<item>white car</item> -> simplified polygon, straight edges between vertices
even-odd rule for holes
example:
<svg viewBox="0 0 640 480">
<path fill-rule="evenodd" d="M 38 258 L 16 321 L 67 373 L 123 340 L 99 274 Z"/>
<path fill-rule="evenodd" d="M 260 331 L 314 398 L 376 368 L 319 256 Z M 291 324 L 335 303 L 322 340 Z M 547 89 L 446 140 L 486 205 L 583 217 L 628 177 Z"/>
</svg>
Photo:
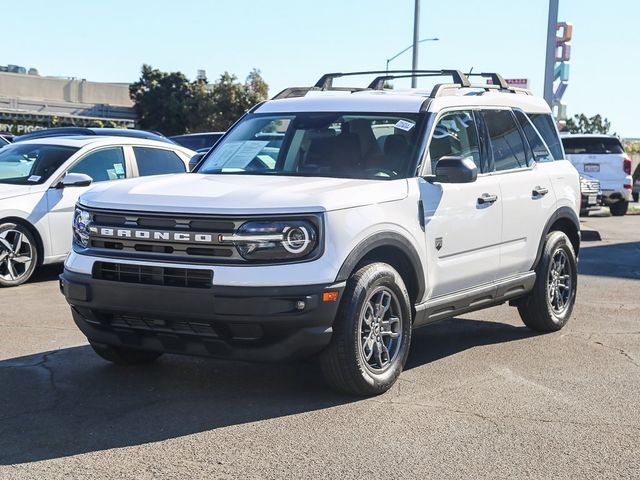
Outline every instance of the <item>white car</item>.
<svg viewBox="0 0 640 480">
<path fill-rule="evenodd" d="M 332 88 L 331 80 L 344 74 L 325 75 L 314 87 L 289 89 L 252 109 L 220 140 L 190 174 L 115 182 L 98 186 L 81 196 L 75 212 L 73 250 L 66 259 L 60 284 L 75 321 L 99 356 L 119 364 L 148 362 L 167 352 L 261 361 L 278 361 L 318 355 L 326 380 L 334 387 L 359 395 L 376 395 L 390 388 L 401 373 L 408 354 L 413 327 L 510 301 L 528 327 L 543 332 L 560 330 L 570 318 L 576 295 L 580 196 L 579 174 L 564 155 L 548 104 L 526 91 L 509 87 L 499 75 L 491 74 L 494 85 L 471 85 L 466 75 L 454 70 L 411 73 L 416 76 L 448 76 L 451 80 L 430 90 L 382 90 L 383 82 L 396 75 L 384 72 L 368 87 Z"/>
<path fill-rule="evenodd" d="M 76 202 L 80 195 L 88 190 L 91 184 L 99 185 L 126 178 L 171 173 L 186 172 L 190 158 L 195 152 L 177 145 L 144 139 L 120 137 L 74 136 L 29 140 L 0 147 L 0 286 L 14 286 L 26 282 L 38 265 L 63 261 L 71 247 L 72 231 L 70 227 Z"/>
<path fill-rule="evenodd" d="M 626 214 L 628 205 L 632 198 L 633 181 L 631 175 L 631 159 L 625 154 L 623 146 L 618 137 L 610 135 L 594 134 L 569 134 L 561 137 L 567 159 L 575 166 L 579 173 L 583 173 L 598 180 L 602 191 L 602 203 L 609 207 L 613 216 L 622 216 Z"/>
</svg>

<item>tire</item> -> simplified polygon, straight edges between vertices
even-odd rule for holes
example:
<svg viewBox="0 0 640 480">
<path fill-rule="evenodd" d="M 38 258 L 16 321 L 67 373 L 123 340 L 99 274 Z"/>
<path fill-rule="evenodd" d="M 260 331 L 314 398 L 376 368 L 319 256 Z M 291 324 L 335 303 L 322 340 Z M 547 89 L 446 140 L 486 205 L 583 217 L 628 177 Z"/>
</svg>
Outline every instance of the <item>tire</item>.
<svg viewBox="0 0 640 480">
<path fill-rule="evenodd" d="M 613 217 L 614 216 L 623 216 L 627 213 L 628 207 L 628 201 L 621 201 L 623 200 L 619 201 L 614 204 L 610 205 L 610 211 Z"/>
<path fill-rule="evenodd" d="M 37 242 L 30 230 L 22 225 L 10 222 L 0 224 L 0 287 L 11 287 L 23 284 L 31 277 L 38 263 L 38 253 Z"/>
<path fill-rule="evenodd" d="M 383 393 L 392 387 L 402 371 L 409 351 L 412 329 L 411 304 L 407 290 L 401 277 L 395 269 L 384 263 L 372 263 L 362 267 L 349 278 L 333 328 L 333 334 L 330 344 L 320 357 L 320 363 L 325 380 L 334 388 L 346 393 L 361 396 L 371 396 Z"/>
<path fill-rule="evenodd" d="M 157 352 L 133 349 L 125 347 L 114 346 L 90 342 L 90 345 L 97 354 L 104 359 L 112 363 L 119 365 L 135 365 L 151 363 L 161 356 L 163 352 Z"/>
<path fill-rule="evenodd" d="M 634 192 L 633 191 L 632 196 L 634 202 L 639 202 L 640 192 Z"/>
<path fill-rule="evenodd" d="M 536 270 L 536 279 L 533 289 L 523 301 L 519 303 L 518 310 L 525 325 L 534 331 L 543 332 L 551 332 L 560 330 L 567 322 L 571 315 L 575 301 L 577 289 L 577 260 L 571 243 L 565 232 L 555 231 L 548 234 L 546 240 L 542 256 Z M 566 288 L 561 288 L 562 284 Z"/>
<path fill-rule="evenodd" d="M 581 217 L 587 217 L 589 214 L 589 210 L 587 209 L 583 209 L 585 210 L 580 210 L 579 215 Z"/>
</svg>

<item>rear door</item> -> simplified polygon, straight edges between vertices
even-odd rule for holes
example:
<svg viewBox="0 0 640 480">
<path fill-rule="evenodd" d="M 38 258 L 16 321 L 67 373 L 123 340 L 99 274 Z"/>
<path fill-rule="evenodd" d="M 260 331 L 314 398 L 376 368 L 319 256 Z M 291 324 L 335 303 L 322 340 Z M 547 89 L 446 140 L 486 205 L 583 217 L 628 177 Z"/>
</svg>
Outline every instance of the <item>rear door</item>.
<svg viewBox="0 0 640 480">
<path fill-rule="evenodd" d="M 496 109 L 481 111 L 486 128 L 489 146 L 491 175 L 499 182 L 502 202 L 502 232 L 500 240 L 500 263 L 497 275 L 498 279 L 529 271 L 535 260 L 539 243 L 545 224 L 551 216 L 556 201 L 550 178 L 534 159 L 533 152 L 520 127 L 515 113 L 508 109 Z M 554 159 L 540 140 L 536 148 L 540 159 L 544 158 L 549 161 Z"/>
<path fill-rule="evenodd" d="M 500 242 L 502 222 L 502 201 L 497 177 L 483 174 L 483 157 L 474 112 L 469 110 L 443 112 L 438 119 L 430 140 L 427 173 L 433 172 L 439 159 L 445 156 L 459 156 L 472 158 L 480 173 L 475 182 L 461 184 L 420 182 L 420 190 L 424 216 L 426 248 L 430 259 L 435 259 L 427 265 L 429 279 L 430 297 L 436 297 L 492 282 L 496 277 L 499 266 Z M 495 201 L 479 200 L 488 197 L 495 197 Z"/>
<path fill-rule="evenodd" d="M 566 156 L 576 168 L 580 174 L 586 174 L 599 180 L 603 191 L 622 191 L 627 174 L 623 170 L 624 158 L 624 150 L 619 140 L 615 137 L 601 136 L 568 136 L 562 138 Z"/>
</svg>

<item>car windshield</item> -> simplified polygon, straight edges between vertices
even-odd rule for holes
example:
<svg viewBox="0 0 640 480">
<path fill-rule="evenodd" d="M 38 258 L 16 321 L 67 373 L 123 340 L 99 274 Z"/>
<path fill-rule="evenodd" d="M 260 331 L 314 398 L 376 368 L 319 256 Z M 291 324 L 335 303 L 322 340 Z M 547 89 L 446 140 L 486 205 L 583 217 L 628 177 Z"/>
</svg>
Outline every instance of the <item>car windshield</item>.
<svg viewBox="0 0 640 480">
<path fill-rule="evenodd" d="M 327 113 L 299 113 L 291 114 L 249 115 L 224 137 L 207 156 L 198 170 L 199 173 L 219 173 L 249 174 L 376 179 L 406 178 L 415 172 L 424 114 Z"/>
<path fill-rule="evenodd" d="M 27 185 L 41 184 L 47 180 L 62 164 L 76 152 L 78 148 L 68 146 L 33 144 L 11 144 L 0 149 L 0 183 Z"/>
<path fill-rule="evenodd" d="M 561 139 L 566 154 L 620 154 L 624 153 L 623 147 L 618 139 L 609 137 L 566 137 Z"/>
</svg>

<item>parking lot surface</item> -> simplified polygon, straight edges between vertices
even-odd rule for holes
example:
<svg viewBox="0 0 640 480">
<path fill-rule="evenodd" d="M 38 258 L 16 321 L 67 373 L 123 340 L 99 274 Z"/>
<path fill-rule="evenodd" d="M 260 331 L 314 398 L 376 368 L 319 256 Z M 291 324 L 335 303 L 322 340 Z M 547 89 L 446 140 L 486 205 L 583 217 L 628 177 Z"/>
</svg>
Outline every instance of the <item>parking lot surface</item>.
<svg viewBox="0 0 640 480">
<path fill-rule="evenodd" d="M 165 355 L 154 365 L 124 368 L 112 366 L 95 355 L 73 323 L 56 281 L 60 267 L 44 268 L 34 281 L 17 288 L 0 290 L 0 478 L 366 478 L 436 478 L 485 477 L 552 478 L 640 478 L 640 216 L 584 218 L 577 304 L 569 324 L 560 332 L 540 336 L 524 328 L 515 309 L 505 305 L 449 320 L 415 331 L 409 362 L 397 385 L 386 394 L 367 400 L 338 395 L 325 387 L 314 364 L 262 365 Z"/>
</svg>

